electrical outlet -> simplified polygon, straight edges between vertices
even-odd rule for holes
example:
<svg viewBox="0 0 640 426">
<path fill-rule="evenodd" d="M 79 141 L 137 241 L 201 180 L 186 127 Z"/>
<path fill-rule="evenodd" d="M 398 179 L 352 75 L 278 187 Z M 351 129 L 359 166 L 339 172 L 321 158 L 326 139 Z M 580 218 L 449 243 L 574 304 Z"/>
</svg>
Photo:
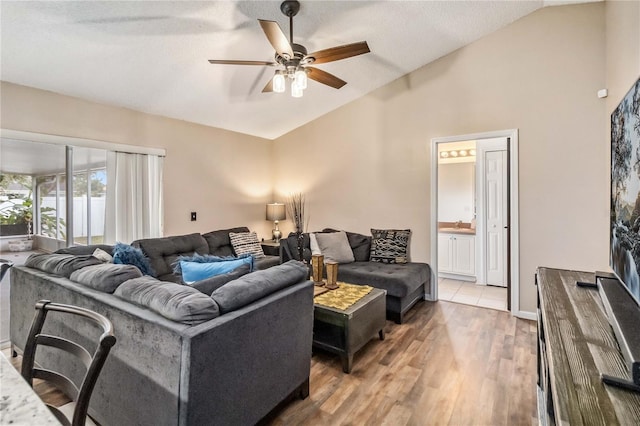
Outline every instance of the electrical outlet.
<svg viewBox="0 0 640 426">
<path fill-rule="evenodd" d="M 197 213 L 195 212 L 191 212 L 191 221 L 196 221 L 197 219 Z"/>
</svg>

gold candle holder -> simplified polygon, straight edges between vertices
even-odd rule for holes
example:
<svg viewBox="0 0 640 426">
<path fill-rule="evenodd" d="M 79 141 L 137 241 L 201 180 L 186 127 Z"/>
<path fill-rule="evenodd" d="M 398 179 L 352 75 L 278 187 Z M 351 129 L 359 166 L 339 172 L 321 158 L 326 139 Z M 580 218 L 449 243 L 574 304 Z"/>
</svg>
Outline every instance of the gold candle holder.
<svg viewBox="0 0 640 426">
<path fill-rule="evenodd" d="M 337 282 L 338 268 L 338 263 L 336 262 L 329 261 L 325 263 L 327 276 L 327 281 L 326 288 L 333 290 L 338 288 Z"/>
<path fill-rule="evenodd" d="M 320 286 L 324 285 L 323 279 L 324 255 L 313 255 L 311 260 L 312 264 L 312 278 L 315 285 Z"/>
</svg>

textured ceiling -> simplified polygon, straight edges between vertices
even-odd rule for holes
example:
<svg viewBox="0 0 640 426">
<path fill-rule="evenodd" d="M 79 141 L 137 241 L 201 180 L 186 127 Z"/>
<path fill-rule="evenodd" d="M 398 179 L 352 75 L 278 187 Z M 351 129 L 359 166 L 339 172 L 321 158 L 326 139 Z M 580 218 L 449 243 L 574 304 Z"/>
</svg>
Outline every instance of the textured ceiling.
<svg viewBox="0 0 640 426">
<path fill-rule="evenodd" d="M 300 13 L 294 18 L 294 42 L 303 44 L 310 52 L 366 39 L 373 53 L 316 66 L 348 81 L 340 91 L 311 81 L 302 98 L 294 99 L 289 94 L 261 93 L 262 88 L 273 74 L 273 68 L 250 66 L 210 65 L 206 59 L 273 60 L 273 49 L 264 36 L 257 19 L 276 20 L 288 35 L 288 20 L 279 10 L 279 2 L 266 1 L 168 2 L 137 1 L 15 2 L 2 0 L 1 5 L 1 80 L 94 101 L 273 139 L 368 93 L 545 5 L 578 2 L 505 1 L 302 1 Z"/>
</svg>

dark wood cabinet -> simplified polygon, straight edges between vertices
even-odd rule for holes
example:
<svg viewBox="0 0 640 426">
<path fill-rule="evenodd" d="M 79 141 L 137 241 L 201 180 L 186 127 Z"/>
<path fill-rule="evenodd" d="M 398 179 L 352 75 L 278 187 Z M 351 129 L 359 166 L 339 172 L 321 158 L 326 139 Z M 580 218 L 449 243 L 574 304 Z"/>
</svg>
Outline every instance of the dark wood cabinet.
<svg viewBox="0 0 640 426">
<path fill-rule="evenodd" d="M 630 374 L 618 347 L 613 331 L 609 323 L 597 289 L 576 286 L 576 281 L 595 282 L 595 274 L 591 273 L 547 268 L 538 268 L 536 275 L 538 298 L 538 417 L 541 425 L 571 424 L 576 425 L 640 425 L 640 394 L 607 385 L 602 382 L 600 375 L 607 374 L 630 379 Z"/>
</svg>

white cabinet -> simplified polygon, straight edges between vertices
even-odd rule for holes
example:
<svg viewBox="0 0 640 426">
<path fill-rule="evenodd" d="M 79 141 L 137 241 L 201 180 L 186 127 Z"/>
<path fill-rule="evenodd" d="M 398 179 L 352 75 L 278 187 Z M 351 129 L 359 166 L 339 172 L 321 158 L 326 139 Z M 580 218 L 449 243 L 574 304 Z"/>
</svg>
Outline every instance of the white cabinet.
<svg viewBox="0 0 640 426">
<path fill-rule="evenodd" d="M 475 276 L 475 236 L 457 234 L 439 233 L 438 238 L 438 272 L 454 274 Z"/>
<path fill-rule="evenodd" d="M 438 236 L 438 272 L 452 272 L 452 252 L 453 240 L 451 234 L 444 234 L 440 233 Z"/>
</svg>

